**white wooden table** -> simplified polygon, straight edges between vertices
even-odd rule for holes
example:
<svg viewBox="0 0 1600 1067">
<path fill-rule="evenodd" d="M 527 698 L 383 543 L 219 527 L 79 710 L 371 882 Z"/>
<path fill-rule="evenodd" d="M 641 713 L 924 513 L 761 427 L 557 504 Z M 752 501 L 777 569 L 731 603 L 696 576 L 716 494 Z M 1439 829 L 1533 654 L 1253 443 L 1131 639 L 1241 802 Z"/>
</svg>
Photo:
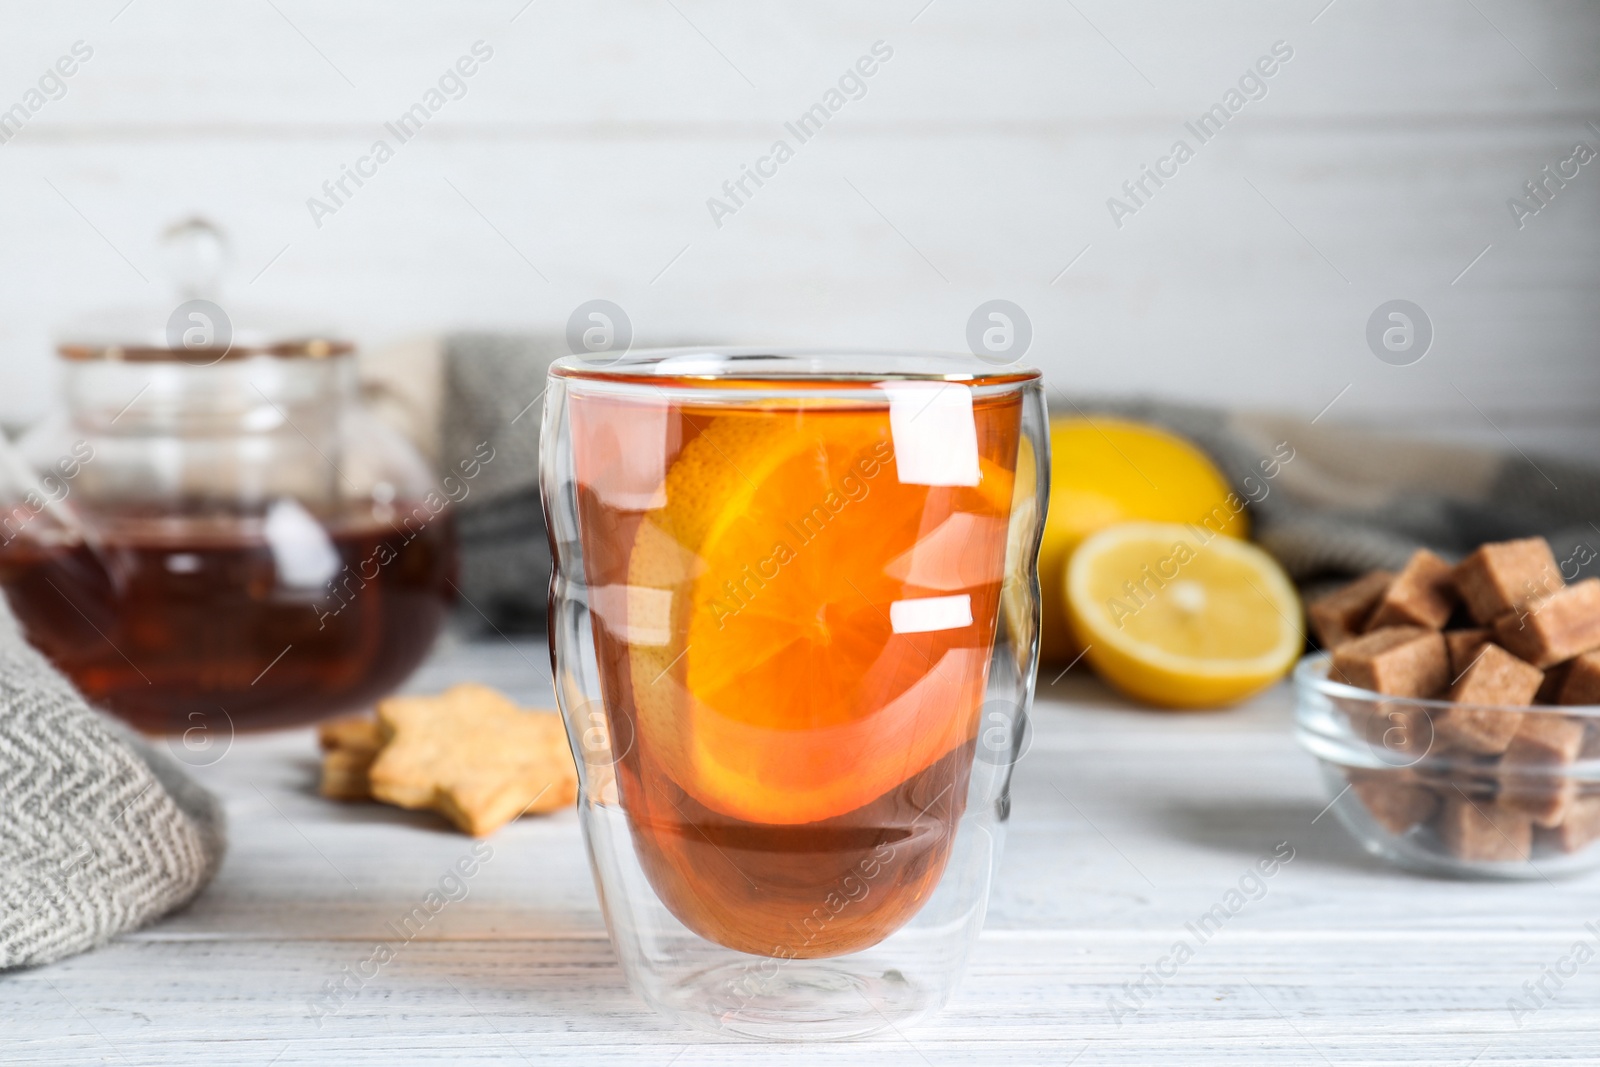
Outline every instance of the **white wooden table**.
<svg viewBox="0 0 1600 1067">
<path fill-rule="evenodd" d="M 449 905 L 337 1016 L 314 1022 L 307 1007 L 325 983 L 366 958 L 386 925 L 411 910 L 470 843 L 427 818 L 376 806 L 337 806 L 315 796 L 315 742 L 309 730 L 242 740 L 199 776 L 227 799 L 231 850 L 217 882 L 187 911 L 88 955 L 0 979 L 0 1063 L 275 1065 L 446 1063 L 955 1065 L 1153 1063 L 1542 1063 L 1600 1059 L 1600 960 L 1567 977 L 1553 1004 L 1517 1022 L 1506 1005 L 1580 942 L 1597 943 L 1583 923 L 1600 919 L 1600 879 L 1509 885 L 1430 880 L 1389 871 L 1364 855 L 1329 816 L 1313 764 L 1292 742 L 1285 688 L 1225 715 L 1168 715 L 1132 710 L 1076 670 L 1053 686 L 1042 678 L 1033 746 L 1017 769 L 1010 839 L 987 926 L 965 981 L 947 1011 L 926 1024 L 869 1041 L 830 1046 L 758 1046 L 673 1028 L 630 994 L 614 961 L 599 915 L 574 814 L 526 820 L 500 833 L 467 898 Z M 1295 857 L 1133 1013 L 1116 1020 L 1107 1004 L 1180 938 L 1281 841 Z M 547 701 L 542 641 L 444 646 L 411 685 L 420 690 L 474 677 L 529 701 Z"/>
</svg>

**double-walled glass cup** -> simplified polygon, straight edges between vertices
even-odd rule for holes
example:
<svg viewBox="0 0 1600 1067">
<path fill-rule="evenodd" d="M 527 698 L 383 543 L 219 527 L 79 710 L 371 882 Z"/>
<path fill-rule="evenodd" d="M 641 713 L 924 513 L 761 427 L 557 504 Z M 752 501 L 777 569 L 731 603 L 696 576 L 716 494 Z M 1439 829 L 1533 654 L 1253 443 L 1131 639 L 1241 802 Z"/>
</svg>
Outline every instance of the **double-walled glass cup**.
<svg viewBox="0 0 1600 1067">
<path fill-rule="evenodd" d="M 582 823 L 611 936 L 633 989 L 658 1010 L 695 1026 L 758 1038 L 809 1039 L 858 1036 L 935 1011 L 954 989 L 984 918 L 1033 688 L 1038 628 L 1036 559 L 1048 484 L 1046 417 L 1039 373 L 958 357 L 685 350 L 631 355 L 604 366 L 576 356 L 553 365 L 543 425 L 542 482 L 555 554 L 549 624 L 557 693 L 580 769 Z"/>
</svg>

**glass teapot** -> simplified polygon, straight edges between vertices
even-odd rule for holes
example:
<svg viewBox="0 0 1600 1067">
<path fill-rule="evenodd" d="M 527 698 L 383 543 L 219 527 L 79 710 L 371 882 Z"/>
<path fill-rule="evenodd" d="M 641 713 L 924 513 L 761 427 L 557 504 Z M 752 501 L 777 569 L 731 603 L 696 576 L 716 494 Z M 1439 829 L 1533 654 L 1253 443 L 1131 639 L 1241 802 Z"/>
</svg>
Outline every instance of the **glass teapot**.
<svg viewBox="0 0 1600 1067">
<path fill-rule="evenodd" d="M 296 725 L 364 705 L 397 687 L 428 653 L 453 601 L 457 543 L 449 502 L 410 443 L 368 415 L 360 404 L 353 346 L 324 332 L 268 323 L 217 303 L 215 281 L 227 247 L 216 227 L 195 219 L 169 230 L 183 299 L 176 310 L 115 315 L 82 324 L 59 343 L 65 406 L 28 431 L 0 465 L 0 584 L 30 640 L 96 704 L 148 732 L 180 732 L 221 721 L 238 731 Z"/>
</svg>

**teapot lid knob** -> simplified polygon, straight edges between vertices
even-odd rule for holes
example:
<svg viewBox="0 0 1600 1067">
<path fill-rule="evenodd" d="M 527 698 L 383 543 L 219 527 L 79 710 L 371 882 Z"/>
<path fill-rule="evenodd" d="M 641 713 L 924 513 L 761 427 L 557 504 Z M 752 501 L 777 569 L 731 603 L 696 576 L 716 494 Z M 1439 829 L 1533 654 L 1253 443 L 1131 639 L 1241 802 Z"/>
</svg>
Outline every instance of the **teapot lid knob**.
<svg viewBox="0 0 1600 1067">
<path fill-rule="evenodd" d="M 231 249 L 226 235 L 220 226 L 197 214 L 178 221 L 166 227 L 161 240 L 170 276 L 183 300 L 200 299 L 216 300 L 220 295 L 223 276 L 231 260 Z"/>
</svg>

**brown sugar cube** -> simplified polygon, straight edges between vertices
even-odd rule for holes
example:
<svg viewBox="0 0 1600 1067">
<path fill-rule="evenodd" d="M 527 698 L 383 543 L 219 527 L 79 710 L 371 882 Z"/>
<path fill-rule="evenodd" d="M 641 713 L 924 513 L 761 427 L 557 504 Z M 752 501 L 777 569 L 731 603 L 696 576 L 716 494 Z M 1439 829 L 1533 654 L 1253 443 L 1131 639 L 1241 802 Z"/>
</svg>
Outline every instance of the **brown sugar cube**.
<svg viewBox="0 0 1600 1067">
<path fill-rule="evenodd" d="M 1419 626 L 1440 630 L 1448 620 L 1457 599 L 1453 568 L 1437 555 L 1425 549 L 1418 549 L 1410 558 L 1406 565 L 1389 584 L 1380 599 L 1368 623 L 1368 628 L 1375 629 L 1387 626 Z"/>
<path fill-rule="evenodd" d="M 1443 795 L 1467 795 L 1484 804 L 1494 797 L 1501 784 L 1498 756 L 1477 756 L 1469 754 L 1447 754 L 1447 758 L 1422 760 L 1413 769 L 1421 783 L 1430 787 Z"/>
<path fill-rule="evenodd" d="M 1370 749 L 1394 767 L 1408 766 L 1409 761 L 1397 757 L 1426 752 L 1432 740 L 1431 727 L 1425 711 L 1404 700 L 1374 700 L 1370 697 L 1350 698 L 1334 697 L 1333 702 L 1344 715 L 1353 736 L 1363 738 Z"/>
<path fill-rule="evenodd" d="M 1391 571 L 1377 570 L 1357 579 L 1309 603 L 1306 610 L 1309 622 L 1322 648 L 1330 651 L 1361 633 L 1379 600 L 1394 577 Z"/>
<path fill-rule="evenodd" d="M 1367 728 L 1369 744 L 1381 750 L 1379 755 L 1387 762 L 1402 763 L 1392 757 L 1424 754 L 1432 747 L 1434 739 L 1432 724 L 1427 711 L 1403 701 L 1382 701 L 1371 707 Z"/>
<path fill-rule="evenodd" d="M 1545 677 L 1534 699 L 1535 704 L 1555 705 L 1559 703 L 1559 697 L 1572 667 L 1576 660 L 1567 660 L 1545 669 Z"/>
<path fill-rule="evenodd" d="M 1569 706 L 1600 705 L 1600 651 L 1586 653 L 1552 669 L 1560 671 L 1561 682 L 1553 703 Z"/>
<path fill-rule="evenodd" d="M 1416 627 L 1388 627 L 1375 630 L 1341 645 L 1334 651 L 1330 673 L 1334 680 L 1387 695 L 1407 697 L 1430 697 L 1444 690 L 1449 682 L 1448 658 L 1444 638 L 1438 632 Z"/>
<path fill-rule="evenodd" d="M 1485 644 L 1478 655 L 1451 687 L 1448 699 L 1455 703 L 1479 705 L 1495 705 L 1521 707 L 1529 705 L 1543 681 L 1543 672 L 1523 661 L 1496 645 Z"/>
<path fill-rule="evenodd" d="M 1382 734 L 1389 727 L 1386 718 L 1379 710 L 1375 701 L 1365 697 L 1348 698 L 1334 697 L 1331 701 L 1347 722 L 1353 736 L 1365 738 L 1369 745 L 1381 744 Z M 1341 679 L 1333 678 L 1336 682 Z"/>
<path fill-rule="evenodd" d="M 1486 756 L 1505 752 L 1521 725 L 1522 713 L 1501 708 L 1527 706 L 1542 681 L 1542 673 L 1494 645 L 1486 644 L 1478 656 L 1451 688 L 1448 699 L 1459 706 L 1437 711 L 1432 718 L 1435 735 L 1441 746 Z"/>
<path fill-rule="evenodd" d="M 1576 801 L 1569 807 L 1563 820 L 1555 827 L 1541 830 L 1538 839 L 1568 853 L 1578 852 L 1600 838 L 1600 797 L 1584 797 Z"/>
<path fill-rule="evenodd" d="M 1561 823 L 1580 796 L 1576 780 L 1555 774 L 1535 775 L 1508 774 L 1503 777 L 1497 799 L 1505 808 L 1527 815 L 1537 826 L 1549 828 Z"/>
<path fill-rule="evenodd" d="M 1518 730 L 1504 754 L 1503 761 L 1506 766 L 1562 765 L 1572 763 L 1581 751 L 1585 735 L 1585 726 L 1581 720 L 1555 713 L 1529 712 L 1522 715 Z"/>
<path fill-rule="evenodd" d="M 1499 799 L 1507 807 L 1529 815 L 1539 827 L 1552 827 L 1563 822 L 1578 797 L 1577 782 L 1556 769 L 1573 762 L 1579 756 L 1586 736 L 1585 725 L 1581 720 L 1558 714 L 1529 712 L 1522 715 L 1522 722 L 1501 762 L 1505 769 Z M 1539 774 L 1519 773 L 1519 769 L 1549 767 L 1550 773 Z"/>
<path fill-rule="evenodd" d="M 1562 588 L 1548 596 L 1529 602 L 1517 613 L 1504 616 L 1495 623 L 1495 639 L 1499 644 L 1536 667 L 1544 668 L 1600 648 L 1600 578 L 1589 578 L 1574 585 Z"/>
<path fill-rule="evenodd" d="M 1528 816 L 1486 799 L 1473 800 L 1455 791 L 1446 794 L 1434 825 L 1447 850 L 1459 859 L 1471 862 L 1499 862 L 1526 861 L 1529 857 L 1532 841 L 1532 823 Z"/>
<path fill-rule="evenodd" d="M 1404 770 L 1378 771 L 1352 769 L 1349 773 L 1350 789 L 1376 821 L 1391 833 L 1400 834 L 1432 817 L 1440 803 L 1439 795 L 1421 783 L 1415 776 Z"/>
<path fill-rule="evenodd" d="M 1564 585 L 1558 566 L 1548 543 L 1542 536 L 1483 545 L 1455 567 L 1455 586 L 1477 623 L 1487 625 L 1506 613 L 1521 611 L 1530 600 L 1550 594 Z"/>
<path fill-rule="evenodd" d="M 1504 752 L 1511 742 L 1518 729 L 1521 712 L 1472 706 L 1459 706 L 1436 711 L 1431 718 L 1437 750 L 1444 752 L 1462 752 L 1471 754 L 1493 756 Z"/>
<path fill-rule="evenodd" d="M 1444 632 L 1452 679 L 1458 679 L 1478 656 L 1484 645 L 1490 641 L 1490 631 L 1486 628 L 1476 628 Z"/>
</svg>

